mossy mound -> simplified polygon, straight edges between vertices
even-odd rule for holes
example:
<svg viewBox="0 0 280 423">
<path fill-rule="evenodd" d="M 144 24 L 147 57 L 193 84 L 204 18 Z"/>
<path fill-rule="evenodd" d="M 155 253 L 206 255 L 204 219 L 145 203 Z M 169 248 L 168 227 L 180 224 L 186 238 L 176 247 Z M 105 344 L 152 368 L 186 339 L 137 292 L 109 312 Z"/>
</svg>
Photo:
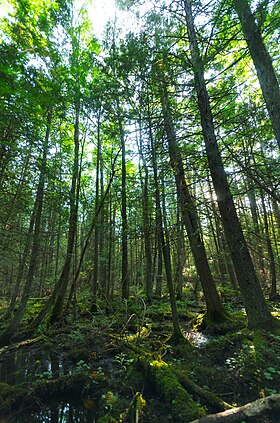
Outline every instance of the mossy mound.
<svg viewBox="0 0 280 423">
<path fill-rule="evenodd" d="M 147 385 L 149 386 L 149 390 L 153 390 L 161 397 L 165 404 L 169 406 L 171 414 L 176 422 L 183 423 L 193 420 L 200 416 L 205 415 L 205 411 L 203 407 L 194 401 L 191 396 L 182 386 L 179 382 L 167 363 L 166 362 L 157 360 L 149 361 L 145 358 L 139 358 L 139 364 L 147 378 Z"/>
</svg>

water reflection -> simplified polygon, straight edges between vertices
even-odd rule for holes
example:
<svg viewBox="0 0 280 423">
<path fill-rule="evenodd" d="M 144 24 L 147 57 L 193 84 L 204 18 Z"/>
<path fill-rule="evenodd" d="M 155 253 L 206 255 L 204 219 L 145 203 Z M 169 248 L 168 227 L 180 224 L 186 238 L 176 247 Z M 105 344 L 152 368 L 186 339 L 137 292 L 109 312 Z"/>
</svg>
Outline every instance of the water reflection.
<svg viewBox="0 0 280 423">
<path fill-rule="evenodd" d="M 213 337 L 210 336 L 197 331 L 190 331 L 185 334 L 185 335 L 188 340 L 194 345 L 198 348 L 200 348 L 206 345 Z"/>
<path fill-rule="evenodd" d="M 98 417 L 97 412 L 94 408 L 87 409 L 81 404 L 72 404 L 68 402 L 66 403 L 55 404 L 49 405 L 45 405 L 39 410 L 30 412 L 25 414 L 21 414 L 7 421 L 10 423 L 75 423 L 95 423 Z"/>
<path fill-rule="evenodd" d="M 70 363 L 65 360 L 63 354 L 55 354 L 51 352 L 33 349 L 32 350 L 22 348 L 15 351 L 4 353 L 0 358 L 0 381 L 13 385 L 14 384 L 36 379 L 52 377 L 56 378 L 68 372 L 69 375 Z"/>
<path fill-rule="evenodd" d="M 71 360 L 63 351 L 59 353 L 32 347 L 34 348 L 21 348 L 16 350 L 3 353 L 0 357 L 0 381 L 11 385 L 18 384 L 22 382 L 29 382 L 52 379 L 57 379 L 65 375 L 73 375 L 81 372 L 88 373 L 92 377 L 103 381 L 102 388 L 99 393 L 99 385 L 97 381 L 93 392 L 88 392 L 89 398 L 56 397 L 56 402 L 49 400 L 43 404 L 34 399 L 34 407 L 28 411 L 18 409 L 5 420 L 1 419 L 1 409 L 0 412 L 0 423 L 38 423 L 95 423 L 105 407 L 99 404 L 100 402 L 104 387 L 104 383 L 107 384 L 107 380 L 116 382 L 120 375 L 120 370 L 114 368 L 114 357 L 107 358 L 102 358 L 102 360 L 85 363 L 82 359 L 77 363 Z"/>
</svg>

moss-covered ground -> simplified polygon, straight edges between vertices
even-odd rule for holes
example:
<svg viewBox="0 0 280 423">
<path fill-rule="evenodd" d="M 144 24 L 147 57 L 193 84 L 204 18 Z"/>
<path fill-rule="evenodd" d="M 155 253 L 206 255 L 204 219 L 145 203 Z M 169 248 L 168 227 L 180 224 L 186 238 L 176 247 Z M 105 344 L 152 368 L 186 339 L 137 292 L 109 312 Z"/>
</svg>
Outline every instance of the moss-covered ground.
<svg viewBox="0 0 280 423">
<path fill-rule="evenodd" d="M 249 331 L 246 327 L 246 317 L 241 304 L 234 299 L 229 298 L 226 304 L 229 319 L 219 325 L 204 325 L 203 303 L 185 299 L 178 302 L 180 322 L 186 340 L 175 344 L 170 339 L 172 332 L 171 310 L 168 299 L 153 300 L 150 306 L 142 296 L 135 296 L 126 301 L 115 299 L 107 310 L 91 314 L 85 300 L 78 304 L 75 313 L 68 315 L 63 325 L 51 328 L 43 325 L 38 329 L 33 343 L 21 343 L 19 338 L 15 344 L 1 350 L 0 359 L 0 421 L 19 422 L 77 421 L 82 422 L 145 422 L 189 422 L 200 416 L 219 411 L 216 404 L 242 405 L 268 395 L 280 392 L 280 334 L 262 331 Z M 25 325 L 40 308 L 37 300 L 35 304 L 30 303 Z M 276 318 L 280 312 L 280 304 L 270 303 Z M 192 383 L 203 390 L 193 389 Z"/>
</svg>

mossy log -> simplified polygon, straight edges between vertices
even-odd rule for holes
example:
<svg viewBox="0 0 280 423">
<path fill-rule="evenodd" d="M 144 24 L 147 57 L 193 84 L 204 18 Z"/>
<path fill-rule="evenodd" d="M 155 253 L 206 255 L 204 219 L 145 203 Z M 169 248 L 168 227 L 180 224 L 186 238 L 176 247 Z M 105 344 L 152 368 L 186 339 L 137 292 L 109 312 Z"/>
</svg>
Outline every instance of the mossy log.
<svg viewBox="0 0 280 423">
<path fill-rule="evenodd" d="M 183 374 L 181 372 L 175 371 L 175 374 L 181 384 L 188 392 L 197 396 L 204 403 L 212 408 L 216 412 L 228 410 L 233 408 L 231 405 L 225 402 L 217 395 L 207 389 L 201 387 L 192 381 Z"/>
<path fill-rule="evenodd" d="M 193 400 L 191 396 L 182 386 L 177 379 L 175 375 L 168 365 L 168 364 L 163 361 L 158 361 L 156 360 L 150 361 L 143 357 L 139 357 L 139 364 L 140 368 L 147 378 L 147 385 L 161 396 L 164 401 L 169 407 L 174 420 L 178 423 L 185 423 L 205 414 L 204 408 Z"/>
<path fill-rule="evenodd" d="M 45 339 L 47 337 L 44 335 L 40 335 L 35 338 L 29 339 L 24 340 L 16 343 L 10 344 L 0 348 L 0 355 L 7 352 L 7 351 L 11 351 L 16 350 L 23 347 L 30 346 L 36 343 Z"/>
<path fill-rule="evenodd" d="M 198 418 L 190 423 L 240 423 L 244 421 L 253 423 L 257 421 L 257 419 L 267 416 L 275 417 L 280 415 L 280 394 L 276 394 L 268 397 L 259 399 L 253 402 L 247 404 L 243 406 L 234 408 L 221 413 L 209 415 L 204 417 Z"/>
</svg>

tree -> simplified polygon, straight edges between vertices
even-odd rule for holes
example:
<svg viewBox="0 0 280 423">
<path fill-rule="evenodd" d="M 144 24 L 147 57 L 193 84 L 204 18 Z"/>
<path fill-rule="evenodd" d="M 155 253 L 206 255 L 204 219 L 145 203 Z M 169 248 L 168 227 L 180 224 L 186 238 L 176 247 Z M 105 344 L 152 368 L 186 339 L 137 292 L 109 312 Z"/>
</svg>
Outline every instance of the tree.
<svg viewBox="0 0 280 423">
<path fill-rule="evenodd" d="M 246 41 L 255 66 L 262 91 L 272 125 L 279 148 L 280 150 L 280 88 L 272 62 L 272 60 L 268 52 L 264 42 L 259 28 L 247 0 L 234 0 L 234 6 L 239 18 Z"/>
<path fill-rule="evenodd" d="M 240 224 L 228 183 L 226 173 L 223 164 L 216 137 L 212 113 L 208 94 L 204 77 L 204 66 L 200 53 L 196 35 L 190 1 L 184 0 L 184 4 L 185 16 L 190 45 L 192 62 L 195 79 L 195 86 L 204 140 L 209 167 L 213 182 L 226 238 L 228 243 L 237 278 L 243 299 L 248 318 L 248 326 L 251 328 L 269 328 L 273 327 L 273 320 L 263 295 Z"/>
<path fill-rule="evenodd" d="M 34 205 L 34 213 L 31 218 L 30 227 L 31 231 L 34 223 L 34 230 L 32 240 L 27 240 L 27 243 L 32 242 L 32 247 L 27 246 L 27 250 L 31 249 L 31 254 L 26 279 L 20 304 L 16 312 L 14 317 L 8 326 L 0 336 L 0 345 L 5 345 L 13 336 L 16 332 L 22 320 L 30 293 L 33 285 L 36 268 L 38 260 L 40 245 L 40 234 L 42 215 L 45 184 L 47 160 L 47 155 L 49 146 L 50 128 L 52 116 L 51 110 L 49 110 L 47 114 L 46 132 L 43 144 L 43 151 L 40 169 L 40 173 Z M 21 269 L 19 269 L 19 273 L 18 277 L 21 277 Z"/>
<path fill-rule="evenodd" d="M 208 262 L 206 252 L 200 231 L 199 218 L 186 182 L 184 168 L 180 150 L 177 144 L 176 136 L 170 108 L 170 103 L 165 78 L 162 81 L 163 90 L 162 88 L 161 98 L 165 130 L 166 132 L 170 158 L 172 168 L 175 175 L 176 184 L 178 195 L 179 206 L 181 211 L 183 220 L 188 236 L 197 271 L 200 279 L 205 296 L 207 311 L 207 318 L 210 321 L 222 321 L 225 317 L 223 309 Z"/>
</svg>

